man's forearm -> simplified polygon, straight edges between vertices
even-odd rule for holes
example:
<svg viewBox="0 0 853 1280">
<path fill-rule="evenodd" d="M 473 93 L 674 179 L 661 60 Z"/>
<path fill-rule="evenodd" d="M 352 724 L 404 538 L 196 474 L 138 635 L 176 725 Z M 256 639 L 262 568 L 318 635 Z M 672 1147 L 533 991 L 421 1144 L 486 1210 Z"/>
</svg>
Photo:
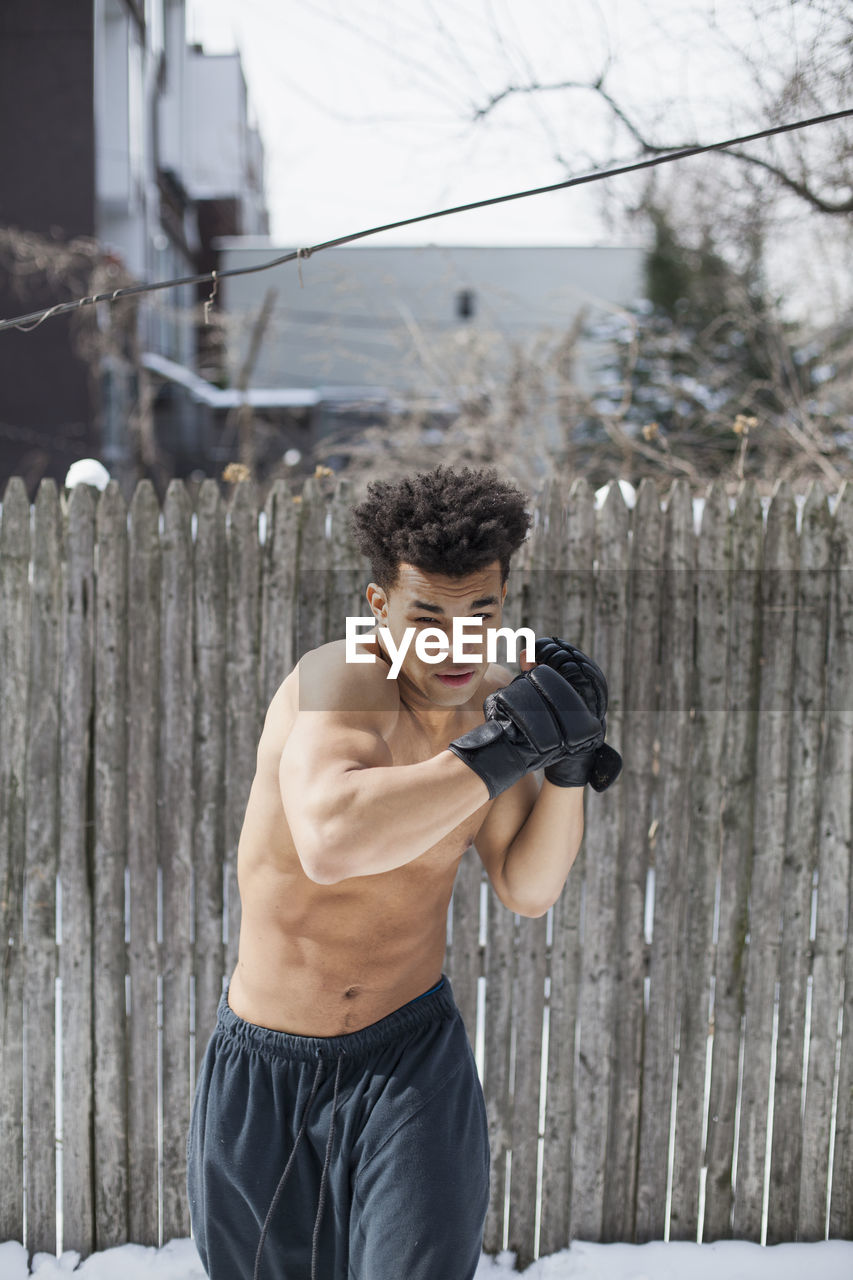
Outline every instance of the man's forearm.
<svg viewBox="0 0 853 1280">
<path fill-rule="evenodd" d="M 340 777 L 332 795 L 324 799 L 322 820 L 314 825 L 320 840 L 311 840 L 312 832 L 293 831 L 298 848 L 309 856 L 302 858 L 309 875 L 322 883 L 334 883 L 345 878 L 388 871 L 412 861 L 443 838 L 489 799 L 488 788 L 479 776 L 451 752 L 444 750 L 425 762 L 409 765 L 382 766 L 346 770 Z"/>
<path fill-rule="evenodd" d="M 543 779 L 539 795 L 527 818 L 508 848 L 502 871 L 502 879 L 508 905 L 522 915 L 543 916 L 558 898 L 579 850 L 584 830 L 583 787 L 559 787 Z"/>
</svg>

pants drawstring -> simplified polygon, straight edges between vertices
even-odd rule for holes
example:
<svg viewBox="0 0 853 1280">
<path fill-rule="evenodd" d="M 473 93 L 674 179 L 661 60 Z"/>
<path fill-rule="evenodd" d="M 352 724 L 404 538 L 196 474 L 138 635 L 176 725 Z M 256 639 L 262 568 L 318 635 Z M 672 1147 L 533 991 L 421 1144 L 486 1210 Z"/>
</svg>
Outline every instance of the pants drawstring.
<svg viewBox="0 0 853 1280">
<path fill-rule="evenodd" d="M 262 1229 L 257 1250 L 254 1269 L 254 1280 L 258 1280 L 261 1254 L 275 1208 L 291 1171 L 299 1144 L 305 1132 L 311 1108 L 319 1085 L 323 1070 L 323 1058 L 319 1057 L 313 1083 L 305 1109 L 302 1122 L 289 1158 L 286 1164 L 271 1202 Z"/>
<path fill-rule="evenodd" d="M 321 1222 L 326 1198 L 328 1174 L 334 1138 L 342 1059 L 343 1055 L 338 1055 L 330 1124 L 323 1169 L 321 1179 L 317 1212 L 315 1220 L 312 1245 L 311 1280 L 317 1280 L 317 1265 Z"/>
<path fill-rule="evenodd" d="M 253 1280 L 258 1280 L 262 1251 L 274 1212 L 292 1169 L 299 1145 L 306 1131 L 311 1109 L 323 1074 L 324 1060 L 319 1055 L 313 1082 L 298 1133 L 271 1202 L 263 1225 L 255 1258 Z M 340 1077 L 343 1054 L 338 1056 L 329 1132 L 319 1193 L 317 1214 L 315 1220 L 312 1247 L 311 1280 L 316 1280 L 316 1268 L 321 1220 L 325 1205 L 327 1182 L 335 1129 Z"/>
</svg>

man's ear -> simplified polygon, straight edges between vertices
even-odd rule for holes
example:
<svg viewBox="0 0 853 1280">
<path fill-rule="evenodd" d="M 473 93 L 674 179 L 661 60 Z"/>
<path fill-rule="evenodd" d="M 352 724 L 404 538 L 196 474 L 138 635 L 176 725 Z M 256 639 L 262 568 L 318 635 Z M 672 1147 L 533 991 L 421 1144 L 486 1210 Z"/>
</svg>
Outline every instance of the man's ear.
<svg viewBox="0 0 853 1280">
<path fill-rule="evenodd" d="M 375 617 L 379 620 L 387 615 L 387 596 L 384 590 L 374 582 L 370 582 L 367 587 L 365 593 L 366 598 Z"/>
</svg>

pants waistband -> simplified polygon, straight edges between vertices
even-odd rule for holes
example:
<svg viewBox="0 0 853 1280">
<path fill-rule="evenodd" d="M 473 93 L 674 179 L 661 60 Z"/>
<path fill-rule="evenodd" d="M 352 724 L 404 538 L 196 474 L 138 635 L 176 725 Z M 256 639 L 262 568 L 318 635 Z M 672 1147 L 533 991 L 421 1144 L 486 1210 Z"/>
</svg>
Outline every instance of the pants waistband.
<svg viewBox="0 0 853 1280">
<path fill-rule="evenodd" d="M 396 1040 L 413 1030 L 455 1015 L 458 1011 L 449 981 L 444 974 L 438 986 L 409 1002 L 376 1022 L 354 1032 L 328 1037 L 304 1036 L 265 1027 L 245 1020 L 235 1013 L 228 1003 L 228 988 L 222 993 L 217 1010 L 217 1031 L 226 1037 L 271 1058 L 308 1061 L 323 1057 L 333 1059 L 343 1056 L 352 1059 L 366 1056 L 380 1047 Z"/>
</svg>

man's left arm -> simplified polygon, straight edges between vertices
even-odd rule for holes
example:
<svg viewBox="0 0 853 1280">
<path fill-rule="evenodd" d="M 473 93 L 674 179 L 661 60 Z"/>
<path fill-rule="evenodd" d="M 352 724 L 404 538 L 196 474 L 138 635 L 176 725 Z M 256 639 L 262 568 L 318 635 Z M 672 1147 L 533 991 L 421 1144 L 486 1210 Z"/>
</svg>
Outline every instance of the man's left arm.
<svg viewBox="0 0 853 1280">
<path fill-rule="evenodd" d="M 558 898 L 579 850 L 584 830 L 583 787 L 560 787 L 541 777 L 541 772 L 530 772 L 493 801 L 489 811 L 473 842 L 499 900 L 509 909 L 522 915 L 536 917 L 544 915 Z M 494 663 L 491 669 L 501 685 L 513 679 L 510 670 Z M 522 654 L 519 662 L 523 672 L 537 665 Z"/>
<path fill-rule="evenodd" d="M 474 839 L 475 846 L 498 898 L 507 908 L 524 916 L 537 917 L 544 915 L 559 897 L 580 847 L 584 830 L 583 787 L 560 787 L 543 779 L 540 787 L 535 773 L 529 773 L 496 799 Z"/>
</svg>

